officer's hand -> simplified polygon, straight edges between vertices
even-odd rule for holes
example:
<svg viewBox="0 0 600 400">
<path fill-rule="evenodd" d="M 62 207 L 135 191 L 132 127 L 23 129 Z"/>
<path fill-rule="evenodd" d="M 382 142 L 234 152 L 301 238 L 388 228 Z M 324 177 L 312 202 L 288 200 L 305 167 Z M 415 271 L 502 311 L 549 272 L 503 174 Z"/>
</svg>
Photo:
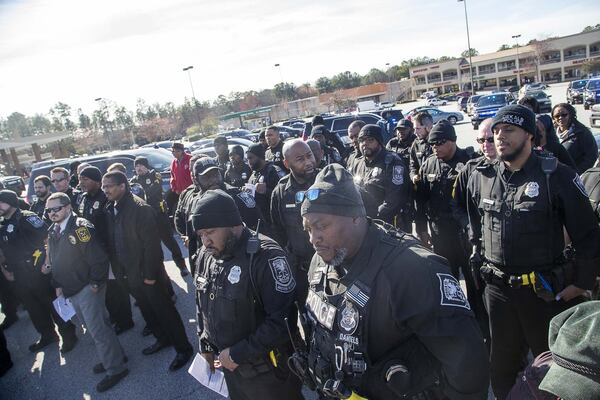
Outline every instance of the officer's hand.
<svg viewBox="0 0 600 400">
<path fill-rule="evenodd" d="M 586 293 L 586 290 L 584 289 L 579 288 L 573 285 L 570 285 L 557 294 L 556 299 L 558 301 L 560 300 L 569 301 L 573 299 Z"/>
<path fill-rule="evenodd" d="M 62 288 L 56 288 L 55 290 L 57 298 L 58 297 L 59 297 L 63 295 L 63 293 Z"/>
<path fill-rule="evenodd" d="M 185 247 L 188 248 L 189 246 L 189 237 L 187 236 L 181 236 L 181 238 Z"/>
<path fill-rule="evenodd" d="M 219 360 L 222 366 L 227 369 L 231 371 L 233 371 L 239 366 L 231 359 L 230 354 L 230 350 L 229 348 L 222 350 L 219 356 Z"/>
<path fill-rule="evenodd" d="M 149 285 L 154 285 L 156 282 L 156 280 L 154 280 L 144 279 L 144 284 Z"/>
<path fill-rule="evenodd" d="M 431 248 L 431 238 L 428 232 L 426 231 L 421 232 L 417 233 L 420 240 L 425 247 Z"/>
<path fill-rule="evenodd" d="M 206 360 L 209 365 L 211 372 L 214 372 L 215 370 L 215 357 L 213 352 L 210 352 L 206 353 L 201 353 L 202 357 Z"/>
<path fill-rule="evenodd" d="M 256 192 L 261 194 L 265 194 L 267 189 L 266 184 L 267 183 L 257 183 L 256 186 Z"/>
<path fill-rule="evenodd" d="M 49 274 L 51 271 L 51 267 L 47 264 L 43 264 L 41 267 L 41 273 L 45 275 Z"/>
<path fill-rule="evenodd" d="M 3 274 L 6 279 L 6 280 L 11 282 L 15 281 L 14 275 L 15 274 L 11 272 L 5 269 L 7 268 L 3 267 L 1 269 Z"/>
<path fill-rule="evenodd" d="M 414 175 L 412 178 L 412 182 L 413 184 L 417 184 L 420 180 L 420 176 L 418 175 Z"/>
</svg>

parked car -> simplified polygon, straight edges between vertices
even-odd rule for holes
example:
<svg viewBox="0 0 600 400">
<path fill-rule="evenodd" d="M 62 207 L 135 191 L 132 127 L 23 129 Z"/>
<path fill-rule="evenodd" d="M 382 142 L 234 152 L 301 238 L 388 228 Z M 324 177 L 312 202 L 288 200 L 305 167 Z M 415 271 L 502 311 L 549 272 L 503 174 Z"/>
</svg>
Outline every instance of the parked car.
<svg viewBox="0 0 600 400">
<path fill-rule="evenodd" d="M 584 109 L 588 110 L 592 105 L 600 103 L 600 78 L 595 78 L 589 80 L 586 85 L 583 94 L 583 101 Z"/>
<path fill-rule="evenodd" d="M 403 114 L 401 109 L 387 109 L 385 110 L 380 110 L 373 113 L 378 115 L 385 119 L 391 117 L 393 120 L 398 121 L 404 118 Z"/>
<path fill-rule="evenodd" d="M 0 183 L 4 189 L 10 190 L 14 192 L 19 196 L 21 196 L 23 191 L 26 189 L 25 183 L 22 177 L 18 176 L 0 176 Z"/>
<path fill-rule="evenodd" d="M 464 112 L 468 111 L 467 110 L 467 107 L 468 97 L 459 97 L 457 101 L 457 104 L 459 111 Z"/>
<path fill-rule="evenodd" d="M 154 148 L 156 149 L 160 148 L 165 149 L 170 151 L 172 147 L 173 143 L 175 143 L 176 141 L 175 141 L 171 140 L 164 140 L 166 141 L 162 141 L 151 143 L 141 146 L 141 148 Z M 189 142 L 181 141 L 177 141 L 178 142 L 184 144 L 184 148 L 186 152 L 189 152 Z"/>
<path fill-rule="evenodd" d="M 448 112 L 440 110 L 436 108 L 427 107 L 425 108 L 421 108 L 414 110 L 409 113 L 411 119 L 417 112 L 424 111 L 428 113 L 432 116 L 433 122 L 434 124 L 442 120 L 447 120 L 454 125 L 458 122 L 464 119 L 462 113 L 456 112 Z"/>
<path fill-rule="evenodd" d="M 252 132 L 248 130 L 244 129 L 236 129 L 228 131 L 220 132 L 218 135 L 224 136 L 228 138 L 233 137 L 239 137 L 244 138 L 251 134 Z"/>
<path fill-rule="evenodd" d="M 302 134 L 303 130 L 301 129 L 294 128 L 289 126 L 278 126 L 280 137 L 283 134 L 282 140 L 284 140 L 290 137 L 297 138 L 302 136 Z"/>
<path fill-rule="evenodd" d="M 483 95 L 473 95 L 468 98 L 467 105 L 467 114 L 470 116 L 472 116 L 474 107 L 477 102 L 482 96 Z"/>
<path fill-rule="evenodd" d="M 481 96 L 474 107 L 473 114 L 471 117 L 471 122 L 475 130 L 477 130 L 481 122 L 485 119 L 494 117 L 499 109 L 514 102 L 514 98 L 512 94 L 508 93 L 497 93 L 489 95 Z"/>
<path fill-rule="evenodd" d="M 392 134 L 387 132 L 387 121 L 380 116 L 374 113 L 358 113 L 356 114 L 350 114 L 330 116 L 324 117 L 325 126 L 330 132 L 338 134 L 344 143 L 346 147 L 350 147 L 350 142 L 347 130 L 349 125 L 356 120 L 361 120 L 368 124 L 375 124 L 380 126 L 383 130 L 385 134 L 383 138 L 389 140 Z M 312 118 L 305 121 L 305 128 L 304 135 L 309 136 L 312 129 Z"/>
<path fill-rule="evenodd" d="M 547 95 L 545 92 L 541 91 L 536 91 L 538 92 L 531 92 L 527 93 L 527 96 L 530 96 L 536 99 L 538 103 L 539 107 L 539 112 L 542 113 L 550 113 L 552 108 L 552 103 L 550 99 L 551 95 Z"/>
<path fill-rule="evenodd" d="M 519 92 L 520 89 L 519 86 L 512 86 L 505 88 L 504 91 L 510 93 L 515 93 Z"/>
<path fill-rule="evenodd" d="M 36 169 L 32 169 L 27 189 L 27 201 L 30 203 L 35 200 L 35 195 L 33 191 L 33 183 L 36 177 L 43 175 L 50 176 L 50 171 L 56 167 L 63 167 L 68 169 L 71 162 L 76 161 L 85 162 L 97 167 L 104 174 L 110 165 L 117 162 L 123 163 L 127 169 L 127 175 L 130 179 L 134 173 L 134 168 L 133 164 L 136 157 L 143 156 L 147 158 L 152 168 L 161 173 L 162 181 L 163 191 L 167 192 L 170 188 L 170 166 L 174 157 L 171 152 L 163 148 L 155 148 L 151 147 L 128 150 L 115 151 L 98 155 L 74 158 L 55 163 L 54 165 L 49 165 Z"/>
<path fill-rule="evenodd" d="M 600 104 L 598 104 L 591 106 L 590 126 L 596 128 L 600 128 Z"/>
<path fill-rule="evenodd" d="M 523 86 L 522 86 L 520 90 L 519 91 L 519 95 L 522 96 L 530 92 L 541 91 L 539 90 L 544 90 L 548 87 L 544 83 L 540 83 L 538 82 L 536 83 L 527 84 Z"/>
<path fill-rule="evenodd" d="M 438 96 L 439 99 L 444 100 L 448 102 L 456 101 L 457 100 L 459 96 L 455 95 L 457 94 L 449 93 L 448 93 Z"/>
<path fill-rule="evenodd" d="M 586 85 L 589 80 L 587 79 L 580 79 L 582 80 L 570 81 L 566 91 L 567 103 L 570 104 L 574 104 L 583 103 L 583 94 Z"/>
<path fill-rule="evenodd" d="M 447 104 L 447 101 L 443 99 L 437 98 L 430 98 L 426 101 L 426 105 L 429 106 L 443 106 Z"/>
<path fill-rule="evenodd" d="M 236 138 L 227 138 L 228 144 L 231 147 L 237 145 L 239 145 L 247 148 L 248 147 L 255 143 L 251 140 L 244 138 L 240 138 L 234 137 Z M 214 140 L 212 139 L 202 139 L 201 143 L 195 142 L 194 144 L 199 143 L 196 145 L 191 147 L 191 151 L 193 155 L 197 150 L 209 148 L 214 148 L 213 144 Z"/>
<path fill-rule="evenodd" d="M 206 147 L 195 150 L 192 154 L 194 155 L 198 154 L 202 154 L 206 155 L 210 157 L 216 157 L 217 155 L 215 150 L 213 146 L 212 145 Z M 245 154 L 248 149 L 249 145 L 240 144 L 240 145 L 243 149 Z M 229 149 L 231 152 L 231 149 L 237 144 L 228 144 Z M 255 143 L 251 142 L 249 143 L 253 144 Z"/>
<path fill-rule="evenodd" d="M 427 99 L 433 97 L 434 97 L 438 94 L 434 91 L 426 91 L 419 97 L 422 99 Z"/>
</svg>

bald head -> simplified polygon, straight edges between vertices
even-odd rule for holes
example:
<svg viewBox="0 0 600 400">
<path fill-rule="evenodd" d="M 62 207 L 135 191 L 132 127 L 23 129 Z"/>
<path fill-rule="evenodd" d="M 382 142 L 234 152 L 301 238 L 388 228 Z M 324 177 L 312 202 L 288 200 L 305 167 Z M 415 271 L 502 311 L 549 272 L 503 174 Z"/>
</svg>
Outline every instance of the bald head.
<svg viewBox="0 0 600 400">
<path fill-rule="evenodd" d="M 294 178 L 301 183 L 305 182 L 313 177 L 314 177 L 316 165 L 315 157 L 311 148 L 307 143 L 300 139 L 295 139 L 285 142 L 283 147 L 284 163 L 286 167 L 290 170 Z"/>
<path fill-rule="evenodd" d="M 493 122 L 493 118 L 487 118 L 481 122 L 479 128 L 477 136 L 477 141 L 479 145 L 480 150 L 487 159 L 492 160 L 496 158 L 497 154 L 495 146 L 493 139 L 494 136 L 491 127 Z"/>
</svg>

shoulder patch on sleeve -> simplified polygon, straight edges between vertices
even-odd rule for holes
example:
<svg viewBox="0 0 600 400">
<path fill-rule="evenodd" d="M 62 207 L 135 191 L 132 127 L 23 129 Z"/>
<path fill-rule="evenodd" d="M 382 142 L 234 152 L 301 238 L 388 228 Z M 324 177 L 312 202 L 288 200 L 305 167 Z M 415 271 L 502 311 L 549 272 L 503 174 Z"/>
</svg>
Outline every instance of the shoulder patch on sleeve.
<svg viewBox="0 0 600 400">
<path fill-rule="evenodd" d="M 248 193 L 242 190 L 241 189 L 237 195 L 237 196 L 245 205 L 248 208 L 255 208 L 256 204 L 256 202 L 253 196 L 252 196 Z"/>
<path fill-rule="evenodd" d="M 441 295 L 440 305 L 445 306 L 451 306 L 463 308 L 470 310 L 470 306 L 462 289 L 455 277 L 449 274 L 441 273 L 436 273 L 439 280 L 440 288 L 440 297 Z"/>
<path fill-rule="evenodd" d="M 584 196 L 589 198 L 589 196 L 585 188 L 585 186 L 581 178 L 577 173 L 573 179 L 573 182 L 574 184 L 577 188 Z"/>
<path fill-rule="evenodd" d="M 392 183 L 395 185 L 402 185 L 404 182 L 404 167 L 401 165 L 397 165 L 393 167 Z"/>
<path fill-rule="evenodd" d="M 75 232 L 79 240 L 84 243 L 89 242 L 91 238 L 91 234 L 87 227 L 83 226 L 76 229 Z"/>
<path fill-rule="evenodd" d="M 282 256 L 269 259 L 268 262 L 270 268 L 275 282 L 275 287 L 276 291 L 283 293 L 289 293 L 293 291 L 296 287 L 296 283 L 287 260 L 283 255 Z"/>
<path fill-rule="evenodd" d="M 44 224 L 43 220 L 38 216 L 37 215 L 33 215 L 28 217 L 27 216 L 26 221 L 29 223 L 35 228 L 41 228 Z"/>
</svg>

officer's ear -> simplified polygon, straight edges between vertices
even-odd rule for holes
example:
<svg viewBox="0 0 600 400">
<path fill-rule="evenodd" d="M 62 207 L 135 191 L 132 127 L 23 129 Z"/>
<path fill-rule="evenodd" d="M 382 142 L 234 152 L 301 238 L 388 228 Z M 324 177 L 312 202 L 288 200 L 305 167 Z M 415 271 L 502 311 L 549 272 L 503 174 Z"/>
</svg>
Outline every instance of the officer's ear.
<svg viewBox="0 0 600 400">
<path fill-rule="evenodd" d="M 285 167 L 286 167 L 286 169 L 290 170 L 289 164 L 287 159 L 284 158 L 283 162 Z"/>
</svg>

